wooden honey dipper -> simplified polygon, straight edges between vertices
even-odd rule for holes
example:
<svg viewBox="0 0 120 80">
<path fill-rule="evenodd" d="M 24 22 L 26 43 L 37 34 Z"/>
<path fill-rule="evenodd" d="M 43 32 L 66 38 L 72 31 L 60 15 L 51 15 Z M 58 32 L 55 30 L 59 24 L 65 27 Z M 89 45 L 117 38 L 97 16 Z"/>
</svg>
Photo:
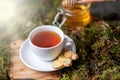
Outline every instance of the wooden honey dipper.
<svg viewBox="0 0 120 80">
<path fill-rule="evenodd" d="M 62 6 L 65 7 L 74 6 L 75 4 L 86 3 L 92 2 L 96 2 L 109 1 L 117 1 L 115 0 L 62 0 Z"/>
</svg>

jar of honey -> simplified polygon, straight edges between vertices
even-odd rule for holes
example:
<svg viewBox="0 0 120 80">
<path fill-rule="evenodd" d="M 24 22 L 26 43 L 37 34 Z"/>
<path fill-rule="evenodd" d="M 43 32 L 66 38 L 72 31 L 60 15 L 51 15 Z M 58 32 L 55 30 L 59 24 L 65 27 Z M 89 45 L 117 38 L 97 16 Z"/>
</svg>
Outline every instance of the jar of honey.
<svg viewBox="0 0 120 80">
<path fill-rule="evenodd" d="M 69 27 L 74 29 L 75 28 L 80 27 L 84 27 L 91 23 L 92 19 L 91 18 L 90 9 L 91 3 L 87 3 L 83 4 L 76 4 L 73 6 L 69 6 L 65 7 L 63 6 L 64 15 L 66 16 L 66 20 L 65 24 Z"/>
</svg>

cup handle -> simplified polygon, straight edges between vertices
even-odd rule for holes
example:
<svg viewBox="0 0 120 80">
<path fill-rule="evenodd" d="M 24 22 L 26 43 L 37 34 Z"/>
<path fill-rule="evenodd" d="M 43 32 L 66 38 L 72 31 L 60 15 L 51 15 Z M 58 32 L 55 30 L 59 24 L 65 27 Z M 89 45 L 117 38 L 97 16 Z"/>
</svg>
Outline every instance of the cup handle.
<svg viewBox="0 0 120 80">
<path fill-rule="evenodd" d="M 76 47 L 72 39 L 68 38 L 67 37 L 66 35 L 65 38 L 65 42 L 64 47 L 66 50 L 70 50 L 76 53 Z"/>
</svg>

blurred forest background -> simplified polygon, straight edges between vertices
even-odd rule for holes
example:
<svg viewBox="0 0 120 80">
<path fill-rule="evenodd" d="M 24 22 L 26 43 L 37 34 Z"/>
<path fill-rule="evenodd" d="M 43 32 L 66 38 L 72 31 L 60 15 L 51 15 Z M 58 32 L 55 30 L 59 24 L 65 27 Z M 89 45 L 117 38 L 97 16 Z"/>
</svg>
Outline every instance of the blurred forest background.
<svg viewBox="0 0 120 80">
<path fill-rule="evenodd" d="M 88 26 L 87 26 L 83 32 L 82 33 L 79 29 L 71 31 L 67 26 L 63 25 L 62 30 L 74 40 L 77 48 L 77 54 L 79 55 L 79 59 L 77 61 L 73 62 L 73 66 L 69 67 L 70 68 L 65 68 L 61 70 L 62 74 L 61 80 L 120 80 L 120 19 L 118 11 L 116 13 L 116 10 L 105 15 L 100 16 L 102 13 L 93 12 L 95 7 L 92 7 L 93 9 L 91 9 L 92 13 L 96 18 L 96 20 Z M 4 6 L 1 6 L 0 10 L 3 9 L 0 13 L 3 16 L 0 16 L 0 80 L 5 80 L 9 79 L 8 73 L 10 64 L 9 55 L 10 48 L 9 47 L 10 42 L 14 39 L 14 36 L 19 38 L 21 39 L 25 39 L 27 38 L 30 31 L 34 28 L 38 26 L 48 24 L 52 24 L 52 22 L 57 12 L 57 9 L 61 7 L 61 0 L 25 0 L 17 0 L 19 1 L 11 0 L 12 1 L 4 0 L 7 1 L 5 4 L 14 4 L 14 8 L 11 7 L 11 9 L 15 9 L 13 15 L 9 16 L 9 19 L 3 17 L 10 14 L 9 11 L 7 12 L 7 8 L 5 7 L 6 12 L 5 13 L 1 13 L 4 12 Z M 102 11 L 103 9 L 102 8 L 98 8 L 99 10 L 97 11 Z M 2 4 L 2 1 L 0 1 L 0 5 Z M 10 11 L 10 7 L 9 5 L 8 8 Z M 92 5 L 96 6 L 96 3 Z M 120 9 L 119 5 L 117 8 Z M 117 4 L 116 2 L 114 5 Z"/>
</svg>

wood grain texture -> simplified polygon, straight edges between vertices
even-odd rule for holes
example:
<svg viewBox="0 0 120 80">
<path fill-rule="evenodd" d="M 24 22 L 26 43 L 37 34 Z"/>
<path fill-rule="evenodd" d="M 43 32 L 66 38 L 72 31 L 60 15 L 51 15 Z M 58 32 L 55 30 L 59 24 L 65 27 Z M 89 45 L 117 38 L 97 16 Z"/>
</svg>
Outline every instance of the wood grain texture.
<svg viewBox="0 0 120 80">
<path fill-rule="evenodd" d="M 16 79 L 25 80 L 59 80 L 61 76 L 60 71 L 48 72 L 44 72 L 46 73 L 42 72 L 33 70 L 29 68 L 25 65 L 24 65 L 20 59 L 19 54 L 19 49 L 24 40 L 22 40 L 18 39 L 19 40 L 15 39 L 17 40 L 13 40 L 10 44 L 11 51 L 10 52 L 10 59 L 11 63 L 9 73 L 10 78 L 13 80 L 18 80 Z"/>
</svg>

